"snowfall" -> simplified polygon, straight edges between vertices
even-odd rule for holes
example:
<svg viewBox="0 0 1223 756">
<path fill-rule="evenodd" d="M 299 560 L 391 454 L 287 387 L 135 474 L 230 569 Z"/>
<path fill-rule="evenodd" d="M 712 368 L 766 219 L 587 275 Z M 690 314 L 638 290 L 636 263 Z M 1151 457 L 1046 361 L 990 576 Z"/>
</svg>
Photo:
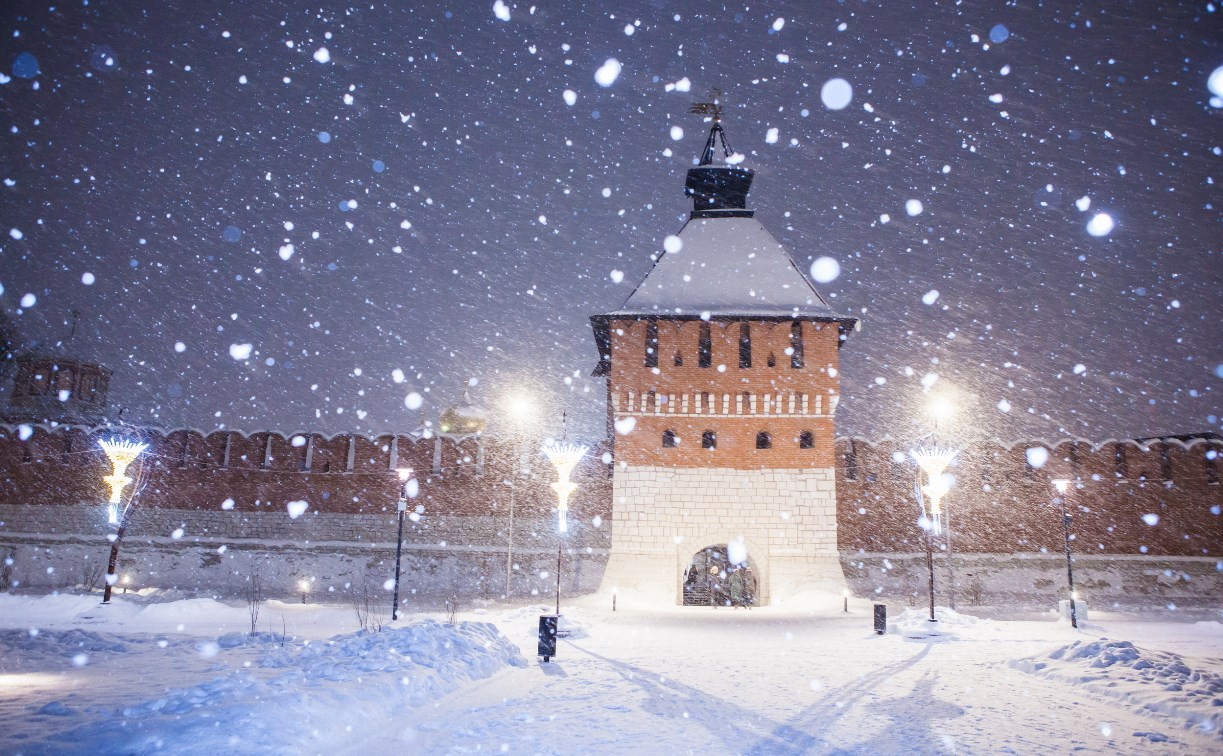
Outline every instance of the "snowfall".
<svg viewBox="0 0 1223 756">
<path fill-rule="evenodd" d="M 118 595 L 108 607 L 94 594 L 0 595 L 0 753 L 612 753 L 877 753 L 1223 752 L 1223 625 L 1218 610 L 1117 613 L 1093 609 L 1078 631 L 1056 613 L 939 609 L 936 624 L 921 609 L 893 609 L 885 635 L 873 632 L 871 603 L 811 595 L 778 606 L 749 609 L 635 606 L 632 597 L 582 597 L 565 604 L 557 655 L 546 664 L 536 655 L 538 618 L 549 606 L 491 604 L 456 612 L 402 614 L 396 623 L 371 612 L 362 631 L 353 606 L 266 601 L 252 635 L 248 604 L 148 591 Z"/>
</svg>

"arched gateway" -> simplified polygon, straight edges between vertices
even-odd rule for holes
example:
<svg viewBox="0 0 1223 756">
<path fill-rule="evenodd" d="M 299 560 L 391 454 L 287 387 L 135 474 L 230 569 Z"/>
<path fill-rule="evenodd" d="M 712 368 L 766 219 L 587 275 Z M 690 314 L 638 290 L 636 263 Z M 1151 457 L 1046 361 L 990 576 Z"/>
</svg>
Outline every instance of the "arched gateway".
<svg viewBox="0 0 1223 756">
<path fill-rule="evenodd" d="M 760 574 L 753 561 L 744 554 L 735 554 L 734 544 L 716 544 L 698 550 L 690 560 L 682 579 L 682 604 L 686 606 L 719 607 L 746 607 L 758 605 L 760 600 L 759 583 Z"/>
<path fill-rule="evenodd" d="M 799 590 L 821 588 L 839 592 L 845 587 L 837 552 L 833 417 L 839 401 L 838 352 L 858 320 L 834 313 L 779 244 L 744 205 L 754 172 L 738 165 L 713 165 L 713 151 L 722 129 L 716 119 L 700 165 L 688 171 L 686 191 L 695 204 L 689 220 L 620 309 L 590 318 L 601 357 L 596 374 L 608 378 L 608 431 L 614 443 L 612 547 L 604 580 L 605 590 L 617 589 L 624 604 L 649 601 L 683 604 L 696 589 L 688 585 L 695 555 L 712 545 L 743 544 L 757 585 L 755 599 L 765 605 Z"/>
</svg>

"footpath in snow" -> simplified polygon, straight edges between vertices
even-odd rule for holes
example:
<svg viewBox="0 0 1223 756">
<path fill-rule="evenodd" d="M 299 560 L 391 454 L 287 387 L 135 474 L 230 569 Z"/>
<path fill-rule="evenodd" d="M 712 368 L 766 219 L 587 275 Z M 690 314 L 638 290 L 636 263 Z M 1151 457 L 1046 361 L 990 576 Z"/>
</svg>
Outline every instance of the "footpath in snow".
<svg viewBox="0 0 1223 756">
<path fill-rule="evenodd" d="M 198 599 L 167 601 L 133 596 L 102 609 L 94 596 L 0 597 L 0 753 L 578 753 L 986 753 L 1115 752 L 1216 753 L 1223 751 L 1219 714 L 1223 712 L 1223 624 L 1163 614 L 1158 619 L 1093 612 L 1091 624 L 1077 632 L 1055 619 L 1006 621 L 941 611 L 935 631 L 916 610 L 898 614 L 886 636 L 872 633 L 869 605 L 743 609 L 673 608 L 649 611 L 623 604 L 614 613 L 596 596 L 571 603 L 556 661 L 542 665 L 534 655 L 536 618 L 544 607 L 491 608 L 462 613 L 453 627 L 438 616 L 409 616 L 379 632 L 359 632 L 352 607 L 267 603 L 254 637 L 244 605 Z"/>
</svg>

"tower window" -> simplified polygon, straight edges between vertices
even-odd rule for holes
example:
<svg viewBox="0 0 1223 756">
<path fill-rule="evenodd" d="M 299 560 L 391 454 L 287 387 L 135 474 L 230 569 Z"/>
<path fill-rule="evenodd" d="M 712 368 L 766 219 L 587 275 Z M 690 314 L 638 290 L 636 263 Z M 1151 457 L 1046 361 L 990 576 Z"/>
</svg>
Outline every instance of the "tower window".
<svg viewBox="0 0 1223 756">
<path fill-rule="evenodd" d="M 712 359 L 711 331 L 710 322 L 701 322 L 699 329 L 699 336 L 698 351 L 699 367 L 703 368 L 707 368 L 711 367 Z"/>
<path fill-rule="evenodd" d="M 682 355 L 680 351 L 675 351 L 673 361 L 674 366 L 679 367 L 684 364 Z"/>
<path fill-rule="evenodd" d="M 810 449 L 814 447 L 814 439 L 812 431 L 801 431 L 799 438 L 799 447 L 802 449 Z"/>
<path fill-rule="evenodd" d="M 715 431 L 707 430 L 702 435 L 702 448 L 707 449 L 716 449 L 717 444 Z"/>
<path fill-rule="evenodd" d="M 662 446 L 665 448 L 674 448 L 678 446 L 678 440 L 674 431 L 672 430 L 665 430 L 662 435 Z"/>
<path fill-rule="evenodd" d="M 770 449 L 772 445 L 771 435 L 765 431 L 761 431 L 756 434 L 756 449 Z"/>
<path fill-rule="evenodd" d="M 802 327 L 801 321 L 794 321 L 791 326 L 790 340 L 791 354 L 791 367 L 795 369 L 804 367 L 804 345 Z"/>
<path fill-rule="evenodd" d="M 858 459 L 855 441 L 851 439 L 845 454 L 845 471 L 846 479 L 856 481 L 858 478 Z"/>
<path fill-rule="evenodd" d="M 776 360 L 774 352 L 770 352 L 767 359 L 767 366 L 771 368 L 776 367 Z"/>
<path fill-rule="evenodd" d="M 751 368 L 752 362 L 750 324 L 746 322 L 740 323 L 739 336 L 739 368 Z"/>
<path fill-rule="evenodd" d="M 658 326 L 656 320 L 650 320 L 646 322 L 645 341 L 644 366 L 648 368 L 654 368 L 658 366 Z"/>
</svg>

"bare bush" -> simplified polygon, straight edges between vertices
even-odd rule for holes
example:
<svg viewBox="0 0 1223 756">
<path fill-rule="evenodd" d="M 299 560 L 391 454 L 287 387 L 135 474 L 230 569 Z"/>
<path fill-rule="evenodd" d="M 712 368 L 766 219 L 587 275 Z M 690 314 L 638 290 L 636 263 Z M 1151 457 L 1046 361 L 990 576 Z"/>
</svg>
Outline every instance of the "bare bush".
<svg viewBox="0 0 1223 756">
<path fill-rule="evenodd" d="M 10 548 L 5 551 L 0 559 L 0 591 L 7 592 L 16 585 L 13 575 L 16 559 L 16 553 L 15 548 Z"/>
<path fill-rule="evenodd" d="M 266 600 L 266 594 L 259 574 L 256 570 L 249 576 L 244 595 L 247 605 L 250 621 L 250 634 L 255 635 L 259 615 L 263 604 Z"/>
<path fill-rule="evenodd" d="M 350 587 L 350 601 L 356 615 L 361 630 L 367 632 L 380 632 L 386 620 L 385 608 L 382 600 L 382 592 L 372 585 L 368 579 L 363 579 L 359 586 L 353 583 Z"/>
<path fill-rule="evenodd" d="M 80 570 L 80 586 L 91 593 L 97 587 L 103 576 L 106 570 L 106 566 L 99 561 L 84 558 L 81 563 Z"/>
</svg>

